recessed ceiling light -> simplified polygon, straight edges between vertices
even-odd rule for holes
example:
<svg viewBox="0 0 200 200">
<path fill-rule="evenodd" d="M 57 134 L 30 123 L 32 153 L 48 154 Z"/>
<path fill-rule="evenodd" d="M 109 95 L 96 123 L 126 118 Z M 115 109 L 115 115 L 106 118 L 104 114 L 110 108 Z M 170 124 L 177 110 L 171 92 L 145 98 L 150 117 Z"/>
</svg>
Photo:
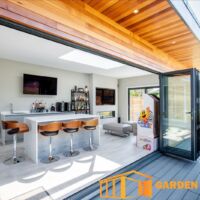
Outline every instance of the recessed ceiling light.
<svg viewBox="0 0 200 200">
<path fill-rule="evenodd" d="M 133 11 L 134 15 L 135 14 L 139 13 L 139 11 L 140 10 L 136 9 L 134 10 Z"/>
<path fill-rule="evenodd" d="M 79 50 L 74 50 L 70 52 L 63 55 L 59 57 L 59 59 L 66 60 L 82 64 L 88 65 L 92 67 L 95 67 L 108 70 L 109 69 L 115 68 L 123 66 L 123 64 L 106 58 L 86 52 Z"/>
<path fill-rule="evenodd" d="M 176 44 L 176 41 L 173 41 L 170 43 L 175 44 Z"/>
</svg>

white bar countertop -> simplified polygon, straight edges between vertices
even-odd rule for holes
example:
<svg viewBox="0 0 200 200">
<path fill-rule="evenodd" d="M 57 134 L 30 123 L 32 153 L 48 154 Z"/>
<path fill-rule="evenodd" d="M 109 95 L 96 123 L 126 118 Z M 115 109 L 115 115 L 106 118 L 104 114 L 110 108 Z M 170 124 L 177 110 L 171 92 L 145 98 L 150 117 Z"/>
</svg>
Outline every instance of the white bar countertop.
<svg viewBox="0 0 200 200">
<path fill-rule="evenodd" d="M 98 118 L 99 120 L 99 115 L 81 114 L 59 114 L 57 115 L 52 115 L 46 116 L 48 115 L 39 116 L 25 117 L 24 121 L 28 124 L 29 128 L 29 132 L 24 134 L 24 144 L 26 156 L 32 160 L 33 162 L 37 164 L 42 157 L 47 156 L 48 156 L 48 153 L 49 137 L 45 136 L 42 136 L 38 131 L 38 125 L 42 123 L 75 120 L 88 120 L 94 118 Z M 69 134 L 66 133 L 61 130 L 60 130 L 58 135 L 52 137 L 53 141 L 53 145 L 55 149 L 55 154 L 62 154 L 67 150 L 69 150 Z M 89 132 L 83 128 L 80 128 L 78 132 L 82 134 L 74 134 L 74 145 L 76 149 L 81 149 L 89 145 Z M 93 137 L 92 139 L 94 144 L 98 146 L 100 143 L 100 128 L 99 124 L 93 132 Z"/>
<path fill-rule="evenodd" d="M 72 111 L 60 112 L 55 111 L 43 112 L 31 112 L 27 110 L 16 110 L 12 112 L 8 111 L 4 111 L 0 112 L 0 116 L 1 120 L 12 120 L 23 121 L 28 117 L 36 117 L 45 116 L 45 117 L 61 115 L 72 115 L 76 113 Z M 5 145 L 6 143 L 6 131 L 1 128 L 0 134 L 1 135 L 0 139 L 2 144 Z"/>
<path fill-rule="evenodd" d="M 62 120 L 66 121 L 70 120 L 83 119 L 95 118 L 99 118 L 99 116 L 98 115 L 82 114 L 61 114 L 59 115 L 44 116 L 30 117 L 26 117 L 26 120 L 33 121 L 39 123 L 49 122 L 56 121 L 64 121 Z"/>
<path fill-rule="evenodd" d="M 71 114 L 73 111 L 57 112 L 57 111 L 41 112 L 31 112 L 26 110 L 24 111 L 19 110 L 21 111 L 16 111 L 12 112 L 8 111 L 4 111 L 0 113 L 2 117 L 3 116 L 20 116 L 35 115 L 46 115 L 50 114 L 48 115 L 57 114 L 67 114 L 67 113 Z"/>
</svg>

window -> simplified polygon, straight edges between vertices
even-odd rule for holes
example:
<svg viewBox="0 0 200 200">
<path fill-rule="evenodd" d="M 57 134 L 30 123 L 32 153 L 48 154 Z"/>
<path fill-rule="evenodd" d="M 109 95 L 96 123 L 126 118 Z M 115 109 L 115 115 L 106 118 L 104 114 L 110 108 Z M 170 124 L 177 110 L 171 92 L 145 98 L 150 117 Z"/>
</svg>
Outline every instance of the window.
<svg viewBox="0 0 200 200">
<path fill-rule="evenodd" d="M 160 93 L 160 91 L 159 87 L 146 87 L 144 88 L 129 88 L 128 91 L 128 106 L 129 104 L 128 111 L 128 120 L 133 121 L 137 121 L 140 113 L 143 107 L 143 97 L 142 99 L 143 94 L 149 94 L 154 95 L 158 97 L 159 97 Z"/>
</svg>

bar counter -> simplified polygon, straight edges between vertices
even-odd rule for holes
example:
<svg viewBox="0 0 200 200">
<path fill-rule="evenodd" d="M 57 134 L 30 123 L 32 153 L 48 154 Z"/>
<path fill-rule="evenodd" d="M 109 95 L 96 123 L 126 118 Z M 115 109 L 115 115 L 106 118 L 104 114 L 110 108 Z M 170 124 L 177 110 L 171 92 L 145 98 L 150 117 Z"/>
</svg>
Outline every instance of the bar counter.
<svg viewBox="0 0 200 200">
<path fill-rule="evenodd" d="M 38 125 L 42 124 L 46 124 L 50 122 L 59 122 L 57 121 L 64 122 L 74 120 L 87 120 L 95 118 L 96 118 L 100 119 L 98 115 L 78 114 L 59 114 L 61 115 L 49 116 L 27 117 L 25 119 L 25 123 L 27 123 L 29 127 L 29 132 L 24 134 L 25 155 L 37 164 L 42 157 L 47 156 L 48 156 L 48 150 L 49 138 L 41 135 L 38 131 Z M 53 143 L 52 141 L 53 149 L 53 153 L 56 154 L 64 153 L 65 151 L 69 150 L 70 145 L 69 141 L 70 143 L 69 137 L 70 135 L 62 131 L 60 131 L 58 135 L 54 137 L 53 138 Z M 89 132 L 81 128 L 77 134 L 74 134 L 74 145 L 75 149 L 81 149 L 89 145 Z M 93 134 L 93 143 L 98 146 L 100 142 L 100 131 L 99 124 Z"/>
</svg>

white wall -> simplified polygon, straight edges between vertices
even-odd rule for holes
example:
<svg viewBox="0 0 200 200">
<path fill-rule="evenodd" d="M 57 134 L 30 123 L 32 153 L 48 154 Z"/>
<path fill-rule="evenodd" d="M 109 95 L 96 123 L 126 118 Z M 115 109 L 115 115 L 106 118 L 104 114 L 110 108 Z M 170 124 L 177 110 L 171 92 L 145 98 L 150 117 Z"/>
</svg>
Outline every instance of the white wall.
<svg viewBox="0 0 200 200">
<path fill-rule="evenodd" d="M 101 122 L 102 123 L 115 122 L 117 122 L 118 112 L 118 79 L 110 77 L 103 76 L 101 75 L 91 74 L 90 77 L 90 85 L 91 97 L 90 95 L 92 111 L 93 114 L 97 114 L 100 111 L 115 111 L 115 118 L 102 119 Z M 96 106 L 96 87 L 102 88 L 115 89 L 116 94 L 115 105 L 100 105 Z"/>
<path fill-rule="evenodd" d="M 118 106 L 119 113 L 119 117 L 121 117 L 121 121 L 123 122 L 128 120 L 128 88 L 133 88 L 151 86 L 159 86 L 159 76 L 154 74 L 150 75 L 148 75 L 136 77 L 123 79 L 119 79 L 119 108 Z"/>
<path fill-rule="evenodd" d="M 14 104 L 14 110 L 30 110 L 32 103 L 36 100 L 42 100 L 49 105 L 58 101 L 70 101 L 71 95 L 71 89 L 76 85 L 79 87 L 85 87 L 85 85 L 89 86 L 90 91 L 91 107 L 92 113 L 95 114 L 100 111 L 115 111 L 116 115 L 116 119 L 106 119 L 102 121 L 107 122 L 113 121 L 117 122 L 117 117 L 120 116 L 123 122 L 124 121 L 128 120 L 128 88 L 132 87 L 157 86 L 159 85 L 159 80 L 157 75 L 150 75 L 138 77 L 122 79 L 117 80 L 116 78 L 92 74 L 91 75 L 63 70 L 34 65 L 18 62 L 0 59 L 0 111 L 7 111 L 10 109 L 9 104 L 12 103 Z M 24 95 L 22 90 L 23 90 L 22 82 L 24 73 L 31 74 L 49 76 L 58 78 L 58 92 L 57 96 L 31 95 Z M 113 105 L 108 105 L 96 106 L 96 87 L 108 88 L 116 90 L 116 104 L 112 106 Z M 119 83 L 119 89 L 117 88 Z"/>
<path fill-rule="evenodd" d="M 57 101 L 71 101 L 71 89 L 76 85 L 79 87 L 84 87 L 89 85 L 89 75 L 85 74 L 77 73 L 64 70 L 56 69 L 40 66 L 23 63 L 12 61 L 0 59 L 0 112 L 10 110 L 9 103 L 14 103 L 14 110 L 30 110 L 32 103 L 36 100 L 42 100 L 48 104 L 49 106 Z M 38 75 L 42 75 L 47 76 L 54 77 L 58 78 L 58 85 L 57 96 L 32 95 L 23 95 L 23 73 Z"/>
</svg>

